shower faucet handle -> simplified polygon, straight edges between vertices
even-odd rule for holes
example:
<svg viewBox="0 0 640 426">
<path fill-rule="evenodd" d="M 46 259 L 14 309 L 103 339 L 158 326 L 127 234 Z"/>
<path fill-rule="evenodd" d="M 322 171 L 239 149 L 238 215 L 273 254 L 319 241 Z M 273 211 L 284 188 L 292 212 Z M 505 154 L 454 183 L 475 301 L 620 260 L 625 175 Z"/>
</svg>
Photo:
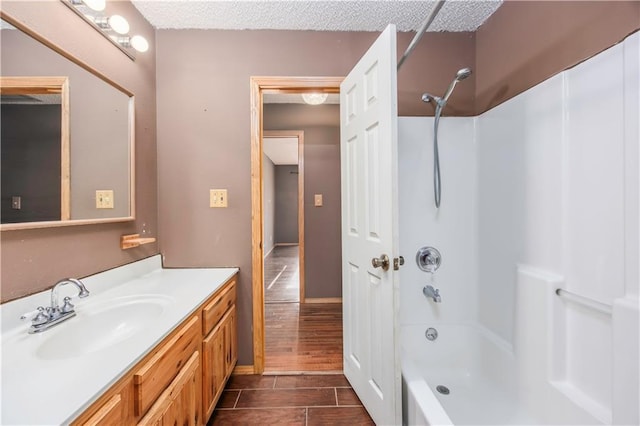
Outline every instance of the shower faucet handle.
<svg viewBox="0 0 640 426">
<path fill-rule="evenodd" d="M 416 255 L 416 262 L 418 266 L 421 270 L 426 272 L 433 273 L 441 266 L 442 257 L 439 251 L 433 247 L 426 246 L 419 249 Z"/>
</svg>

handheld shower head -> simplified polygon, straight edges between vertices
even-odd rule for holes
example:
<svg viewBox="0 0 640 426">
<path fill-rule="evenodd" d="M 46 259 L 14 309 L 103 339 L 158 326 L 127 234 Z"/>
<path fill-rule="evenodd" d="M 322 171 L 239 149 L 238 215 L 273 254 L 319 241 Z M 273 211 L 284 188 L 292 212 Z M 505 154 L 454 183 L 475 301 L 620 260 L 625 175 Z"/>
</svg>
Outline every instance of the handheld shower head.
<svg viewBox="0 0 640 426">
<path fill-rule="evenodd" d="M 472 70 L 469 68 L 462 68 L 464 69 L 460 69 L 456 74 L 456 75 L 455 79 L 458 81 L 464 80 L 472 74 Z"/>
<path fill-rule="evenodd" d="M 458 82 L 465 79 L 470 76 L 472 72 L 470 68 L 463 68 L 458 71 L 454 79 L 449 86 L 442 99 L 445 104 L 448 100 L 455 87 Z"/>
</svg>

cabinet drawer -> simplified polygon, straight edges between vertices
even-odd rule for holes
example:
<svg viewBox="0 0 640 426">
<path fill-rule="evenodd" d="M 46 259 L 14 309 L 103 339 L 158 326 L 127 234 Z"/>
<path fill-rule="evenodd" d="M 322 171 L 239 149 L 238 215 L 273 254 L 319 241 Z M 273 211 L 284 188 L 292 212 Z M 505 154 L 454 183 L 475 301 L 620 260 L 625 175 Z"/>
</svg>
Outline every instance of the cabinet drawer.
<svg viewBox="0 0 640 426">
<path fill-rule="evenodd" d="M 199 350 L 200 340 L 200 316 L 193 316 L 169 341 L 165 343 L 155 355 L 139 369 L 134 374 L 134 403 L 135 415 L 139 416 L 145 413 L 158 397 L 167 387 L 176 376 L 195 351 Z"/>
<path fill-rule="evenodd" d="M 208 304 L 203 309 L 203 335 L 207 335 L 223 316 L 228 309 L 236 302 L 236 281 L 235 277 L 225 286 L 227 287 L 220 295 L 216 297 Z"/>
<path fill-rule="evenodd" d="M 199 399 L 198 394 L 200 387 L 199 352 L 194 352 L 176 377 L 153 405 L 138 425 L 171 425 L 198 426 L 200 423 Z"/>
<path fill-rule="evenodd" d="M 103 426 L 114 425 L 120 425 L 122 421 L 122 398 L 120 393 L 114 395 L 83 424 L 88 425 Z"/>
</svg>

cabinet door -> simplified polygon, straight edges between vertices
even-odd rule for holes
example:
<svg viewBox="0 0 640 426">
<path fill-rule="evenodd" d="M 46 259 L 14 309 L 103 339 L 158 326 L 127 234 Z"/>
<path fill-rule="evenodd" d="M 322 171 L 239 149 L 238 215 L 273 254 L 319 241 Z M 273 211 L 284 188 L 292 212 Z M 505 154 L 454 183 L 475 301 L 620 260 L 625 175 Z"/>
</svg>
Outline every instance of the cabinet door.
<svg viewBox="0 0 640 426">
<path fill-rule="evenodd" d="M 134 395 L 135 416 L 144 415 L 160 395 L 182 370 L 194 352 L 200 349 L 201 321 L 198 316 L 193 316 L 169 341 L 161 345 L 160 349 L 134 373 L 133 378 L 135 390 Z"/>
<path fill-rule="evenodd" d="M 225 331 L 225 351 L 226 355 L 225 364 L 225 375 L 227 379 L 230 376 L 237 361 L 237 318 L 235 305 L 233 305 L 229 311 L 224 321 Z"/>
<path fill-rule="evenodd" d="M 142 425 L 180 425 L 199 426 L 201 423 L 199 394 L 201 389 L 201 372 L 199 366 L 199 352 L 196 351 L 182 369 L 170 385 L 159 397 L 139 424 Z"/>
<path fill-rule="evenodd" d="M 220 322 L 203 341 L 203 411 L 205 415 L 205 420 L 209 418 L 215 407 L 215 403 L 222 391 L 225 383 L 226 375 L 226 360 L 225 341 L 224 322 Z"/>
</svg>

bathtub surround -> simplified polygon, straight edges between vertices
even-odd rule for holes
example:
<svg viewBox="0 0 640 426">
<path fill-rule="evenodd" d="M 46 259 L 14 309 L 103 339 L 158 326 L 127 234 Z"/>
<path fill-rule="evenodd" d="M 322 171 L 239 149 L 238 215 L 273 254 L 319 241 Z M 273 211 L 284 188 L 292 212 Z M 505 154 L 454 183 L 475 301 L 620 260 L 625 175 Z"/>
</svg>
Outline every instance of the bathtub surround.
<svg viewBox="0 0 640 426">
<path fill-rule="evenodd" d="M 636 34 L 573 68 L 555 76 L 475 118 L 444 118 L 441 124 L 443 201 L 440 210 L 433 209 L 431 181 L 432 118 L 400 118 L 399 136 L 400 174 L 400 245 L 408 260 L 421 245 L 432 245 L 442 252 L 442 267 L 435 273 L 435 287 L 439 287 L 443 303 L 435 304 L 421 296 L 422 287 L 432 281 L 411 262 L 401 271 L 401 322 L 406 329 L 434 327 L 439 330 L 437 350 L 454 350 L 434 357 L 421 368 L 433 381 L 431 388 L 449 381 L 467 391 L 466 384 L 456 379 L 455 370 L 487 375 L 492 381 L 471 386 L 495 386 L 520 397 L 509 405 L 519 416 L 505 417 L 507 410 L 496 409 L 488 418 L 476 418 L 476 422 L 502 423 L 535 422 L 550 424 L 637 424 L 640 419 L 637 402 L 639 398 L 638 347 L 638 229 L 640 182 L 638 176 L 640 33 Z M 459 334 L 454 328 L 463 324 L 484 343 L 475 344 L 477 337 L 454 338 L 453 346 L 468 341 L 480 357 L 460 365 L 440 364 L 457 353 L 455 347 L 447 349 L 447 333 Z M 469 421 L 468 412 L 452 405 L 468 406 L 469 401 L 452 402 L 456 390 L 441 403 L 453 423 Z M 404 346 L 415 355 L 414 341 L 432 343 L 414 334 Z M 488 360 L 504 357 L 501 370 L 494 370 Z M 558 287 L 579 296 L 572 299 L 556 295 Z M 587 305 L 574 302 L 581 297 L 596 301 Z M 449 365 L 453 369 L 448 374 L 433 375 Z"/>
</svg>

